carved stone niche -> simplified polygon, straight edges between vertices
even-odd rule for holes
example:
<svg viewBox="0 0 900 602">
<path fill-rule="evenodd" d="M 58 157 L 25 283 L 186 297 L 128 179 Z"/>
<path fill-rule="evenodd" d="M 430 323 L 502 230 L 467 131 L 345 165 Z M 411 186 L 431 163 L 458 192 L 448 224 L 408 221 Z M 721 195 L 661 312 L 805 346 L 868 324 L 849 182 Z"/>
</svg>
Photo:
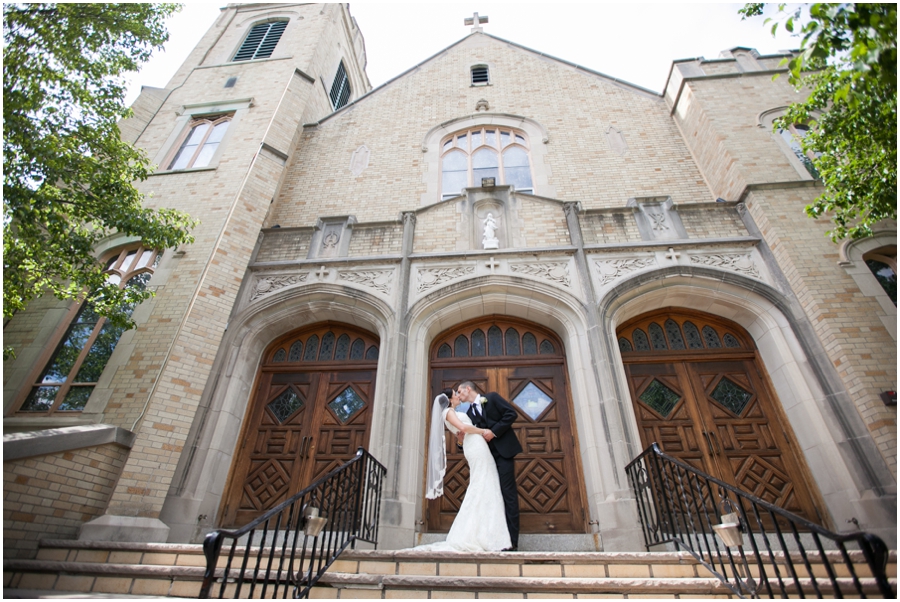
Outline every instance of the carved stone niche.
<svg viewBox="0 0 900 602">
<path fill-rule="evenodd" d="M 518 214 L 515 203 L 510 194 L 510 186 L 503 185 L 488 188 L 476 187 L 466 188 L 466 199 L 459 201 L 458 212 L 461 220 L 460 224 L 457 250 L 492 250 L 524 246 L 519 239 Z"/>
<path fill-rule="evenodd" d="M 307 256 L 308 259 L 323 258 L 344 257 L 348 255 L 350 241 L 353 226 L 357 221 L 354 216 L 336 216 L 334 217 L 319 218 L 316 223 L 314 232 Z"/>
<path fill-rule="evenodd" d="M 628 200 L 627 206 L 631 207 L 642 239 L 646 241 L 665 240 L 681 240 L 689 238 L 674 204 L 671 197 L 636 197 Z"/>
</svg>

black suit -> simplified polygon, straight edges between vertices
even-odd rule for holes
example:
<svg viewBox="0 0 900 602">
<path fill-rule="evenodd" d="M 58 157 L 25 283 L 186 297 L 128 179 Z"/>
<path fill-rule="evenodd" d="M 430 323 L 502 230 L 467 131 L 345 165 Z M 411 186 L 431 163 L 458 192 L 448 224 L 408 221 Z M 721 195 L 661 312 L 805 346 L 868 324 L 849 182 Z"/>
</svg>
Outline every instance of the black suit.
<svg viewBox="0 0 900 602">
<path fill-rule="evenodd" d="M 482 410 L 481 414 L 477 414 L 471 405 L 467 413 L 474 425 L 491 430 L 496 437 L 489 442 L 489 447 L 496 463 L 498 471 L 502 496 L 504 501 L 506 519 L 512 546 L 518 547 L 519 521 L 519 506 L 515 475 L 514 457 L 523 450 L 511 426 L 518 416 L 516 411 L 504 398 L 492 392 L 485 395 L 487 402 L 481 406 Z"/>
</svg>

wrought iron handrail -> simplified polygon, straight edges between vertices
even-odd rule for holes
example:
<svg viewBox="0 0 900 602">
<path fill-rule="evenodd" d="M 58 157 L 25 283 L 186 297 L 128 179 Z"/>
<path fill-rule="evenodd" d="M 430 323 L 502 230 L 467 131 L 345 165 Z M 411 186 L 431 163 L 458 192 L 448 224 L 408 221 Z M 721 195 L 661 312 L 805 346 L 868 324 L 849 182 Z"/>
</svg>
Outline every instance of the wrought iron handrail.
<svg viewBox="0 0 900 602">
<path fill-rule="evenodd" d="M 208 533 L 203 544 L 206 568 L 199 598 L 240 598 L 288 598 L 307 598 L 311 589 L 339 555 L 357 540 L 377 544 L 381 491 L 386 468 L 360 446 L 355 457 L 327 474 L 287 500 L 268 511 L 244 527 L 234 530 L 219 530 Z M 226 540 L 231 540 L 225 566 L 219 568 L 221 553 Z M 315 520 L 317 512 L 323 520 Z M 212 591 L 218 583 L 218 592 Z"/>
<path fill-rule="evenodd" d="M 635 494 L 646 547 L 670 543 L 691 554 L 739 597 L 863 597 L 867 594 L 892 599 L 897 597 L 886 573 L 889 551 L 883 540 L 872 534 L 859 531 L 845 534 L 834 533 L 804 518 L 719 480 L 662 452 L 656 443 L 652 444 L 625 468 Z M 726 537 L 732 537 L 731 546 L 726 545 Z"/>
</svg>

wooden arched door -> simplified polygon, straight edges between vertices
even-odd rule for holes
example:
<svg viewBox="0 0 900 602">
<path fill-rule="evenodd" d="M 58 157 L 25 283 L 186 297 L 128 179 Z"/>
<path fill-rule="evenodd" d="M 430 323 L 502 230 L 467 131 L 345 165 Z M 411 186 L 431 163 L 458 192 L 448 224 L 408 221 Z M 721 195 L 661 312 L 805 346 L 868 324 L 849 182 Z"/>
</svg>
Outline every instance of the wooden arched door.
<svg viewBox="0 0 900 602">
<path fill-rule="evenodd" d="M 628 321 L 618 329 L 618 340 L 643 446 L 657 441 L 662 451 L 765 500 L 817 522 L 822 522 L 806 479 L 807 472 L 794 436 L 766 376 L 753 340 L 740 326 L 732 322 L 696 312 L 681 312 L 670 308 Z"/>
<path fill-rule="evenodd" d="M 520 505 L 520 532 L 525 533 L 585 533 L 587 524 L 582 479 L 570 398 L 568 391 L 564 351 L 559 339 L 550 331 L 537 325 L 500 316 L 492 316 L 461 325 L 436 337 L 430 353 L 432 399 L 445 387 L 452 387 L 470 379 L 482 393 L 492 391 L 501 395 L 516 408 L 519 416 L 513 427 L 523 447 L 523 452 L 516 457 L 516 472 Z M 425 523 L 428 532 L 447 532 L 464 498 L 468 480 L 468 466 L 462 452 L 457 450 L 454 437 L 445 431 L 447 466 L 443 497 L 427 501 Z M 464 403 L 459 410 L 464 411 L 469 405 Z"/>
<path fill-rule="evenodd" d="M 235 527 L 243 525 L 354 456 L 358 447 L 367 445 L 371 420 L 379 346 L 378 339 L 370 333 L 342 324 L 325 323 L 277 339 L 264 353 L 253 396 L 248 408 L 226 495 L 222 516 L 222 526 Z"/>
</svg>

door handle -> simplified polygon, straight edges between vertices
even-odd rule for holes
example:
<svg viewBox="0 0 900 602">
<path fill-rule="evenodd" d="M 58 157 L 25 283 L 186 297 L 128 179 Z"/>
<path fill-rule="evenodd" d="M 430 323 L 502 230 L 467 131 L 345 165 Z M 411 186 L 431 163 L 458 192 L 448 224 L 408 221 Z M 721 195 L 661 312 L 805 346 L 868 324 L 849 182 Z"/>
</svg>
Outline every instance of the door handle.
<svg viewBox="0 0 900 602">
<path fill-rule="evenodd" d="M 712 440 L 715 444 L 716 451 L 716 455 L 722 454 L 721 453 L 721 449 L 714 433 L 709 431 L 709 435 Z"/>
<path fill-rule="evenodd" d="M 706 431 L 702 431 L 702 433 L 706 441 L 707 446 L 709 454 L 713 456 L 714 453 L 712 445 L 710 438 L 710 434 Z"/>
<path fill-rule="evenodd" d="M 309 436 L 306 441 L 306 445 L 304 449 L 304 458 L 308 458 L 310 449 L 311 449 L 313 437 Z"/>
<path fill-rule="evenodd" d="M 304 449 L 306 442 L 308 438 L 307 436 L 304 436 L 301 440 L 298 451 L 298 458 L 303 460 L 304 456 Z"/>
</svg>

